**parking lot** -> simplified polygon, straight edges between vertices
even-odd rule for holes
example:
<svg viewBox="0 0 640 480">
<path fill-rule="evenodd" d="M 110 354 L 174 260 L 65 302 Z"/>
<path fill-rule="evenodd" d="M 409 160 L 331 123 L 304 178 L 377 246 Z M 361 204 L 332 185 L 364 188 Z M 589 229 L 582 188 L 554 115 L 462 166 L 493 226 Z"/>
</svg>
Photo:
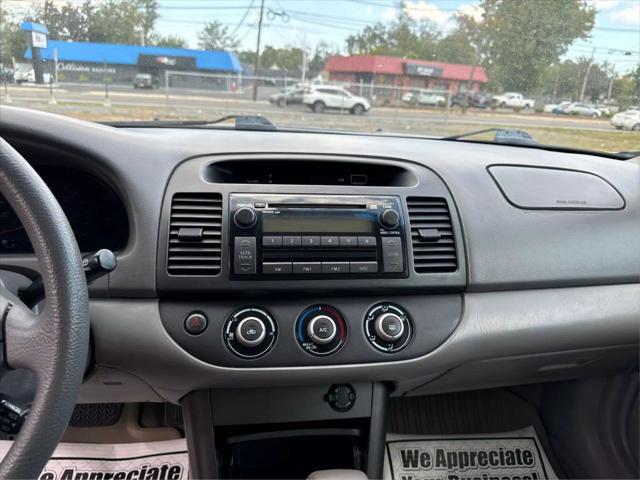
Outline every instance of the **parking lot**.
<svg viewBox="0 0 640 480">
<path fill-rule="evenodd" d="M 280 88 L 260 85 L 258 100 L 253 102 L 251 87 L 232 92 L 186 89 L 165 89 L 142 90 L 126 86 L 106 86 L 98 84 L 61 84 L 53 87 L 28 84 L 18 85 L 10 84 L 0 87 L 0 103 L 55 112 L 95 121 L 174 119 L 214 119 L 231 114 L 263 115 L 279 127 L 297 127 L 326 128 L 372 132 L 376 131 L 439 136 L 457 134 L 472 130 L 496 127 L 520 128 L 526 130 L 540 143 L 570 145 L 609 151 L 640 150 L 640 135 L 636 132 L 618 131 L 612 128 L 607 118 L 593 118 L 525 112 L 518 113 L 505 109 L 469 109 L 464 112 L 459 107 L 416 107 L 397 100 L 373 107 L 367 114 L 359 116 L 352 115 L 347 111 L 334 110 L 318 114 L 301 105 L 289 105 L 283 108 L 270 104 L 267 99 Z"/>
</svg>

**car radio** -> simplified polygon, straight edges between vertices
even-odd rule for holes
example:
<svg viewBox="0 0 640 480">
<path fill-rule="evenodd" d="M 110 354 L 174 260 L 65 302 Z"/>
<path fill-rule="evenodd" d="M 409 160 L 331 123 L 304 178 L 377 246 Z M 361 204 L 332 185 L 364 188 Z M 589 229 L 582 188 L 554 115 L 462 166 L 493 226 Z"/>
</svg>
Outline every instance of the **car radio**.
<svg viewBox="0 0 640 480">
<path fill-rule="evenodd" d="M 232 278 L 239 279 L 342 278 L 407 277 L 404 218 L 399 197 L 390 196 L 310 195 L 230 194 L 230 247 L 232 251 Z"/>
</svg>

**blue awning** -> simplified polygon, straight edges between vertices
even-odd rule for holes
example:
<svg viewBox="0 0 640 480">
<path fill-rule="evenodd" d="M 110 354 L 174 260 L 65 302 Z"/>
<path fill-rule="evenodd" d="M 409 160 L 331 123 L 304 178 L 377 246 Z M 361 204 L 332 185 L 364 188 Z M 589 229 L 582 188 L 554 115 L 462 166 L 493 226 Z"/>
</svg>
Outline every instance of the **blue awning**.
<svg viewBox="0 0 640 480">
<path fill-rule="evenodd" d="M 144 46 L 81 42 L 68 42 L 57 40 L 49 40 L 47 49 L 41 49 L 42 60 L 53 60 L 55 48 L 58 52 L 58 61 L 99 63 L 127 65 L 137 65 L 139 55 L 146 55 L 176 57 L 191 57 L 195 59 L 196 68 L 200 70 L 231 72 L 238 73 L 243 71 L 240 61 L 233 52 L 223 51 L 210 51 L 150 46 Z M 25 53 L 25 59 L 31 59 L 31 50 L 29 47 Z"/>
<path fill-rule="evenodd" d="M 40 33 L 42 33 L 48 35 L 49 33 L 48 29 L 43 25 L 38 23 L 32 22 L 22 22 L 20 26 L 20 29 L 24 31 L 34 31 Z"/>
</svg>

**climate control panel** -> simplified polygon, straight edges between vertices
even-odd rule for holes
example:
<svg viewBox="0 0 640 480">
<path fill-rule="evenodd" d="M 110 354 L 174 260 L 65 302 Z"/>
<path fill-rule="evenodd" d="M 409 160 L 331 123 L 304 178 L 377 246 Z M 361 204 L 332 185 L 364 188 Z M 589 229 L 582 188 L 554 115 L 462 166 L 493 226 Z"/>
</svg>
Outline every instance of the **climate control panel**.
<svg viewBox="0 0 640 480">
<path fill-rule="evenodd" d="M 364 297 L 350 296 L 314 298 L 312 302 L 305 298 L 281 299 L 257 295 L 253 302 L 239 304 L 238 298 L 199 300 L 187 299 L 179 300 L 164 299 L 160 301 L 160 310 L 163 323 L 170 337 L 194 357 L 211 364 L 229 368 L 273 368 L 297 366 L 340 365 L 398 361 L 425 355 L 440 345 L 457 327 L 462 311 L 462 297 L 458 294 L 441 294 L 428 296 L 414 295 L 394 296 L 385 300 L 371 296 Z"/>
</svg>

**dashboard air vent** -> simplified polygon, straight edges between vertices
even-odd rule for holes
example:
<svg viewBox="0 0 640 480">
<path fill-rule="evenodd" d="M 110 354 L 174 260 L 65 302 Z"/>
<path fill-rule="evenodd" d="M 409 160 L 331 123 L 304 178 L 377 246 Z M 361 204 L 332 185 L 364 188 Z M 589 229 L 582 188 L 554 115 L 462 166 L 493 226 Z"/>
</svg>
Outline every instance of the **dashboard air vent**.
<svg viewBox="0 0 640 480">
<path fill-rule="evenodd" d="M 428 197 L 407 197 L 407 203 L 411 232 L 414 268 L 417 273 L 454 272 L 457 268 L 457 258 L 451 218 L 447 203 L 444 198 Z"/>
<path fill-rule="evenodd" d="M 194 276 L 208 276 L 220 274 L 221 262 L 222 198 L 220 193 L 176 193 L 173 197 L 171 207 L 167 269 L 170 275 Z"/>
</svg>

